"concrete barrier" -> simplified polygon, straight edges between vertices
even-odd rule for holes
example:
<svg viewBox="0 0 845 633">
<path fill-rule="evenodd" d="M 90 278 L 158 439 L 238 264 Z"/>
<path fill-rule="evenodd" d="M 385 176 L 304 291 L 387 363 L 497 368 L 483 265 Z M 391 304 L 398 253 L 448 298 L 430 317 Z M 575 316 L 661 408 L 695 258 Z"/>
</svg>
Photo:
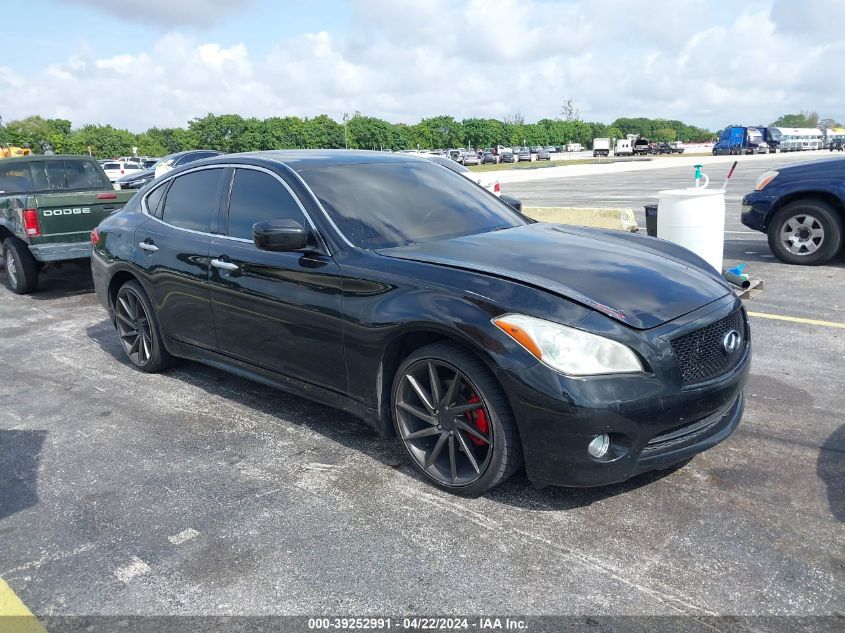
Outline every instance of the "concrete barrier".
<svg viewBox="0 0 845 633">
<path fill-rule="evenodd" d="M 579 208 L 557 207 L 523 207 L 523 213 L 535 220 L 544 222 L 604 228 L 633 232 L 637 232 L 639 228 L 632 209 L 624 208 Z"/>
</svg>

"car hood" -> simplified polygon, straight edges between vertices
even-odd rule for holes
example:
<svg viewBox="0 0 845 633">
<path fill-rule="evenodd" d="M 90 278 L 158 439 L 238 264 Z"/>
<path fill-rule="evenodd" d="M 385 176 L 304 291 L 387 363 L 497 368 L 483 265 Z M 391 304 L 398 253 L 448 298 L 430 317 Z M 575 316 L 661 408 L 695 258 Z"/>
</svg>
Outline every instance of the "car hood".
<svg viewBox="0 0 845 633">
<path fill-rule="evenodd" d="M 125 182 L 138 180 L 142 178 L 152 178 L 154 175 L 154 170 L 145 170 L 141 171 L 134 171 L 130 174 L 120 177 L 117 182 Z"/>
<path fill-rule="evenodd" d="M 730 293 L 729 286 L 701 260 L 688 251 L 665 241 L 628 234 L 541 223 L 440 241 L 378 250 L 381 255 L 475 271 L 518 281 L 578 302 L 637 329 L 649 329 L 682 316 Z"/>
</svg>

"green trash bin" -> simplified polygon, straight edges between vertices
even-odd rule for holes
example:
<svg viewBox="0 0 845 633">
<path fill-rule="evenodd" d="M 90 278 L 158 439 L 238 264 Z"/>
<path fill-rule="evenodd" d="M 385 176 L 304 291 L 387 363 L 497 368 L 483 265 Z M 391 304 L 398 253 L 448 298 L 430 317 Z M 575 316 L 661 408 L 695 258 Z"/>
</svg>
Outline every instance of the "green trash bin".
<svg viewBox="0 0 845 633">
<path fill-rule="evenodd" d="M 644 206 L 645 210 L 647 235 L 653 237 L 657 237 L 657 214 L 658 204 L 648 204 Z"/>
</svg>

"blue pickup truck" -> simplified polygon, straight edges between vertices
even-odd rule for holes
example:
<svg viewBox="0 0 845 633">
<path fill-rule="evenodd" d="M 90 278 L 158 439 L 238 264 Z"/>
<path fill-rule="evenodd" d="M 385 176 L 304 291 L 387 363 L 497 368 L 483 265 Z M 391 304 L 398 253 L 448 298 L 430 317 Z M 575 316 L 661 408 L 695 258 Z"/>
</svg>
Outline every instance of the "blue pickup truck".
<svg viewBox="0 0 845 633">
<path fill-rule="evenodd" d="M 817 265 L 829 262 L 842 252 L 845 229 L 845 157 L 795 163 L 764 172 L 758 179 L 754 190 L 742 199 L 741 222 L 749 228 L 766 233 L 771 250 L 780 260 L 792 264 Z"/>
</svg>

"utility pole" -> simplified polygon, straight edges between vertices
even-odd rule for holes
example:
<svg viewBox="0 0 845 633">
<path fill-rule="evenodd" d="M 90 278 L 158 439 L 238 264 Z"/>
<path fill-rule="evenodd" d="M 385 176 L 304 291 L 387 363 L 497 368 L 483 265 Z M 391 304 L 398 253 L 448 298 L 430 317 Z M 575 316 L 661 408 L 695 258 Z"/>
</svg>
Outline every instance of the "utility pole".
<svg viewBox="0 0 845 633">
<path fill-rule="evenodd" d="M 345 143 L 345 148 L 348 149 L 348 139 L 347 122 L 349 118 L 349 114 L 345 111 L 343 114 L 344 129 Z"/>
</svg>

